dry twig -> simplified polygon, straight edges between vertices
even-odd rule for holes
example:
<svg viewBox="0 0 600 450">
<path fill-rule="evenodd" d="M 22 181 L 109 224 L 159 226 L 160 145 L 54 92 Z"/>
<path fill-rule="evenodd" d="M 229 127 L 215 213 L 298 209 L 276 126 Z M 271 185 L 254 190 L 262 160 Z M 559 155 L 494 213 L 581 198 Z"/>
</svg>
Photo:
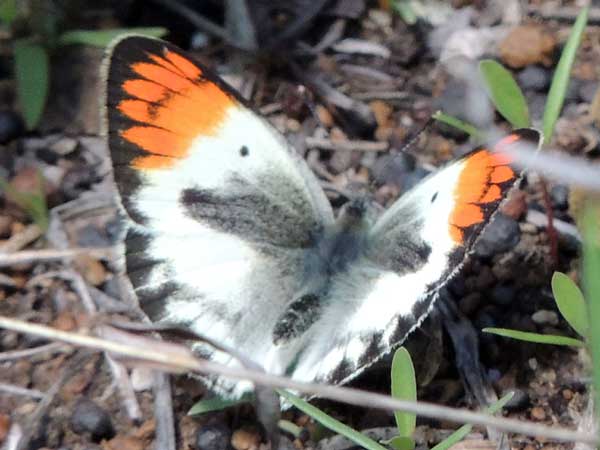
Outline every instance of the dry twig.
<svg viewBox="0 0 600 450">
<path fill-rule="evenodd" d="M 307 147 L 314 147 L 329 150 L 356 151 L 371 152 L 380 152 L 387 151 L 389 147 L 388 142 L 374 141 L 353 140 L 341 141 L 335 141 L 330 139 L 313 137 L 310 136 L 305 139 Z"/>
<path fill-rule="evenodd" d="M 0 317 L 0 327 L 47 338 L 58 340 L 83 347 L 112 352 L 123 357 L 127 357 L 130 364 L 152 365 L 174 373 L 191 372 L 206 374 L 216 374 L 238 380 L 249 380 L 255 383 L 274 388 L 285 388 L 300 392 L 359 406 L 383 409 L 390 411 L 401 410 L 427 417 L 446 420 L 456 423 L 468 423 L 485 426 L 490 426 L 502 431 L 541 437 L 564 442 L 583 442 L 597 445 L 599 441 L 596 435 L 555 426 L 551 427 L 524 421 L 492 416 L 480 413 L 421 402 L 417 402 L 395 399 L 391 397 L 350 388 L 311 383 L 299 382 L 285 377 L 268 374 L 258 371 L 231 367 L 198 358 L 185 346 L 159 342 L 135 346 L 125 343 L 125 339 L 131 342 L 140 337 L 123 332 L 121 342 L 111 341 L 92 336 L 58 330 L 42 325 L 30 323 L 6 317 Z M 174 351 L 164 352 L 165 345 Z M 161 347 L 160 352 L 155 349 L 159 343 Z"/>
</svg>

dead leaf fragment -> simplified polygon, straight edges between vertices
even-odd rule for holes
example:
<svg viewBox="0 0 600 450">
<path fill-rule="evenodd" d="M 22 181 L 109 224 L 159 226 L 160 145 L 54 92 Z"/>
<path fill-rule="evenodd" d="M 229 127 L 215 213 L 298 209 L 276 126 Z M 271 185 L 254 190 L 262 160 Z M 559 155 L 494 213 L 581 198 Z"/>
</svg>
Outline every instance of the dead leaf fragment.
<svg viewBox="0 0 600 450">
<path fill-rule="evenodd" d="M 513 68 L 522 68 L 531 64 L 543 64 L 547 66 L 552 65 L 552 54 L 556 45 L 556 41 L 554 37 L 548 33 L 541 27 L 533 25 L 523 25 L 513 28 L 505 38 L 499 43 L 499 51 L 502 61 L 509 66 Z"/>
</svg>

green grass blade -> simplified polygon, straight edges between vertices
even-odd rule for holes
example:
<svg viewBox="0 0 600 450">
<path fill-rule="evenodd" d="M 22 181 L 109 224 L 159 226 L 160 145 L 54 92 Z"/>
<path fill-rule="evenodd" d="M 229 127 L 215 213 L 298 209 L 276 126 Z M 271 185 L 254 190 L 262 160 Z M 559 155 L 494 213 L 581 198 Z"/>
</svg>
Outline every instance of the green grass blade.
<svg viewBox="0 0 600 450">
<path fill-rule="evenodd" d="M 476 127 L 469 123 L 444 113 L 441 111 L 436 111 L 431 117 L 436 120 L 461 130 L 466 133 L 473 137 L 480 138 L 482 134 Z"/>
<path fill-rule="evenodd" d="M 551 283 L 552 290 L 557 306 L 560 312 L 565 319 L 576 332 L 583 337 L 587 337 L 589 327 L 587 306 L 582 293 L 578 286 L 565 274 L 560 272 L 554 272 Z"/>
<path fill-rule="evenodd" d="M 493 60 L 482 60 L 479 64 L 479 70 L 493 104 L 501 115 L 515 128 L 524 128 L 530 126 L 529 114 L 528 107 L 524 95 L 510 72 L 499 63 Z"/>
<path fill-rule="evenodd" d="M 4 23 L 6 26 L 10 26 L 16 18 L 18 13 L 16 0 L 0 0 L 0 22 Z"/>
<path fill-rule="evenodd" d="M 545 143 L 550 143 L 553 133 L 554 127 L 562 109 L 566 93 L 569 83 L 572 66 L 584 31 L 587 23 L 589 7 L 585 7 L 581 11 L 578 16 L 567 42 L 563 50 L 558 64 L 555 70 L 551 86 L 548 95 L 543 116 L 543 133 Z"/>
<path fill-rule="evenodd" d="M 403 347 L 401 347 L 394 353 L 391 370 L 391 395 L 395 398 L 413 401 L 417 400 L 417 390 L 414 367 L 409 352 Z M 398 430 L 399 437 L 412 437 L 414 431 L 416 426 L 416 415 L 411 413 L 396 411 L 394 414 Z"/>
<path fill-rule="evenodd" d="M 217 397 L 199 401 L 192 406 L 186 415 L 199 415 L 215 411 L 219 411 L 224 409 L 246 401 L 245 399 L 230 400 Z"/>
<path fill-rule="evenodd" d="M 105 47 L 116 37 L 123 34 L 135 34 L 158 38 L 164 36 L 168 33 L 168 29 L 161 27 L 140 27 L 138 28 L 121 28 L 101 30 L 73 30 L 62 33 L 58 39 L 58 45 L 68 45 L 77 44 L 101 47 Z"/>
<path fill-rule="evenodd" d="M 47 231 L 49 224 L 49 216 L 44 189 L 44 180 L 40 172 L 36 173 L 37 181 L 36 192 L 20 192 L 14 189 L 6 179 L 0 177 L 0 191 L 4 191 L 7 197 L 29 215 L 34 222 L 38 225 L 43 232 Z"/>
<path fill-rule="evenodd" d="M 344 436 L 362 447 L 369 450 L 388 450 L 380 444 L 363 434 L 340 422 L 304 400 L 289 392 L 278 388 L 277 393 L 288 400 L 291 404 L 329 429 L 339 434 Z"/>
<path fill-rule="evenodd" d="M 583 220 L 583 233 L 584 237 L 583 250 L 583 277 L 585 293 L 587 300 L 589 315 L 590 318 L 596 318 L 600 317 L 600 207 L 597 205 L 587 205 L 584 211 Z M 596 405 L 600 405 L 600 326 L 592 324 L 589 329 L 589 343 L 591 351 L 592 360 L 593 376 Z M 596 410 L 600 421 L 600 408 L 596 408 Z"/>
<path fill-rule="evenodd" d="M 404 436 L 396 436 L 388 440 L 380 441 L 383 444 L 391 447 L 395 450 L 413 450 L 416 446 L 415 442 L 412 438 Z"/>
<path fill-rule="evenodd" d="M 26 125 L 29 130 L 33 129 L 38 123 L 42 115 L 48 93 L 49 79 L 49 59 L 45 48 L 38 44 L 34 43 L 27 39 L 20 39 L 15 41 L 14 46 L 14 63 L 15 77 L 17 85 L 17 94 Z"/>
<path fill-rule="evenodd" d="M 432 448 L 431 450 L 446 450 L 466 437 L 472 431 L 472 425 L 466 424 L 461 427 L 441 442 Z M 498 412 L 511 400 L 514 395 L 514 392 L 509 392 L 496 402 L 488 407 L 485 411 L 490 414 L 494 414 Z"/>
<path fill-rule="evenodd" d="M 574 338 L 556 335 L 548 335 L 501 328 L 485 328 L 481 331 L 515 339 L 535 343 L 550 344 L 557 345 L 583 347 L 584 342 Z"/>
<path fill-rule="evenodd" d="M 410 0 L 392 0 L 391 4 L 392 8 L 402 19 L 406 24 L 410 25 L 414 25 L 417 21 L 417 16 L 411 4 Z"/>
</svg>

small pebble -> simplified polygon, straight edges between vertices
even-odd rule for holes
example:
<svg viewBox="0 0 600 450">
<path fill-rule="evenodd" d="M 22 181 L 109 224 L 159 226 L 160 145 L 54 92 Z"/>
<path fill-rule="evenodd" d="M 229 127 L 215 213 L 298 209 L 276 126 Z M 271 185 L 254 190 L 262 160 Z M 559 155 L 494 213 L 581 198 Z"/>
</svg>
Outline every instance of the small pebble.
<svg viewBox="0 0 600 450">
<path fill-rule="evenodd" d="M 49 149 L 56 154 L 61 156 L 65 156 L 73 152 L 77 147 L 78 143 L 76 139 L 68 137 L 63 137 L 49 146 Z"/>
<path fill-rule="evenodd" d="M 71 428 L 76 434 L 91 433 L 92 441 L 97 442 L 103 439 L 111 439 L 115 434 L 114 428 L 109 414 L 102 408 L 92 401 L 86 398 L 81 398 L 76 403 L 70 419 Z"/>
<path fill-rule="evenodd" d="M 558 325 L 558 316 L 555 311 L 547 310 L 539 310 L 532 314 L 531 318 L 533 322 L 539 325 Z"/>
<path fill-rule="evenodd" d="M 7 110 L 0 110 L 0 144 L 4 144 L 20 136 L 24 131 L 24 126 L 23 122 L 19 116 L 13 111 Z"/>
<path fill-rule="evenodd" d="M 140 367 L 131 369 L 131 381 L 133 389 L 138 392 L 152 389 L 154 378 L 154 371 L 148 368 Z"/>
<path fill-rule="evenodd" d="M 573 398 L 574 394 L 572 390 L 568 389 L 565 389 L 562 391 L 562 395 L 565 400 L 570 400 Z"/>
<path fill-rule="evenodd" d="M 536 420 L 541 421 L 546 419 L 546 415 L 545 410 L 541 407 L 537 406 L 533 408 L 532 408 L 530 413 L 532 418 Z"/>
<path fill-rule="evenodd" d="M 466 315 L 470 315 L 476 311 L 480 304 L 482 299 L 481 293 L 477 292 L 473 292 L 461 298 L 458 305 L 461 312 Z"/>
<path fill-rule="evenodd" d="M 232 447 L 236 450 L 248 450 L 257 449 L 260 443 L 260 435 L 255 430 L 237 429 L 233 434 L 231 438 L 231 443 Z"/>
<path fill-rule="evenodd" d="M 475 254 L 481 258 L 488 258 L 496 254 L 505 252 L 517 245 L 520 239 L 520 228 L 517 221 L 499 212 L 484 231 L 475 246 Z"/>
<path fill-rule="evenodd" d="M 491 291 L 491 298 L 492 302 L 500 306 L 506 306 L 512 303 L 516 293 L 514 286 L 510 284 L 500 284 L 495 286 Z"/>
<path fill-rule="evenodd" d="M 583 81 L 580 86 L 578 92 L 579 97 L 583 102 L 588 103 L 592 103 L 597 91 L 598 91 L 599 85 L 597 81 Z"/>
<path fill-rule="evenodd" d="M 553 36 L 545 32 L 544 28 L 536 25 L 522 25 L 513 28 L 503 40 L 499 43 L 498 48 L 502 61 L 509 66 L 515 68 L 522 68 L 532 64 L 550 64 L 552 61 L 552 55 L 557 42 Z"/>
<path fill-rule="evenodd" d="M 148 447 L 139 439 L 135 437 L 129 436 L 117 436 L 107 442 L 103 443 L 103 450 L 144 450 Z"/>
<path fill-rule="evenodd" d="M 199 450 L 228 450 L 231 438 L 231 430 L 225 425 L 221 423 L 212 423 L 201 427 L 198 431 L 196 437 L 196 448 Z"/>
<path fill-rule="evenodd" d="M 527 408 L 530 404 L 530 399 L 529 395 L 526 391 L 516 388 L 510 389 L 514 394 L 512 398 L 506 404 L 504 408 L 509 411 L 516 412 L 521 411 Z"/>
<path fill-rule="evenodd" d="M 569 188 L 565 185 L 556 185 L 551 188 L 550 195 L 553 206 L 558 209 L 564 211 L 568 209 L 569 204 L 568 199 L 569 201 Z"/>
<path fill-rule="evenodd" d="M 540 92 L 545 92 L 548 87 L 550 86 L 551 74 L 547 69 L 536 65 L 529 65 L 522 70 L 517 76 L 518 84 L 522 90 L 532 90 Z"/>
</svg>

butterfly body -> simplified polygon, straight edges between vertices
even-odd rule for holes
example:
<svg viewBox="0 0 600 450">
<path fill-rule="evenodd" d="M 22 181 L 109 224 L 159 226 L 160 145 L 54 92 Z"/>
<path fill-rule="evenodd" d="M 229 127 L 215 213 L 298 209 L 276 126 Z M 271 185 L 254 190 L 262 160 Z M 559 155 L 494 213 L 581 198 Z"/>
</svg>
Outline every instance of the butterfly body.
<svg viewBox="0 0 600 450">
<path fill-rule="evenodd" d="M 266 121 L 247 108 L 239 97 L 209 70 L 193 62 L 179 49 L 162 41 L 129 36 L 114 43 L 105 69 L 107 82 L 106 125 L 117 187 L 129 222 L 125 257 L 128 274 L 142 307 L 152 320 L 176 324 L 238 349 L 269 372 L 288 375 L 300 381 L 347 382 L 399 344 L 426 316 L 440 287 L 455 273 L 480 233 L 518 178 L 508 157 L 480 147 L 431 176 L 403 196 L 381 214 L 365 196 L 351 199 L 336 216 L 318 181 L 305 162 Z M 540 134 L 532 130 L 518 130 L 495 145 L 500 148 L 523 142 L 537 144 Z M 218 378 L 212 380 L 217 391 L 233 396 L 241 395 L 251 385 Z M 234 358 L 200 343 L 195 346 L 200 355 L 225 364 L 240 365 Z"/>
</svg>

